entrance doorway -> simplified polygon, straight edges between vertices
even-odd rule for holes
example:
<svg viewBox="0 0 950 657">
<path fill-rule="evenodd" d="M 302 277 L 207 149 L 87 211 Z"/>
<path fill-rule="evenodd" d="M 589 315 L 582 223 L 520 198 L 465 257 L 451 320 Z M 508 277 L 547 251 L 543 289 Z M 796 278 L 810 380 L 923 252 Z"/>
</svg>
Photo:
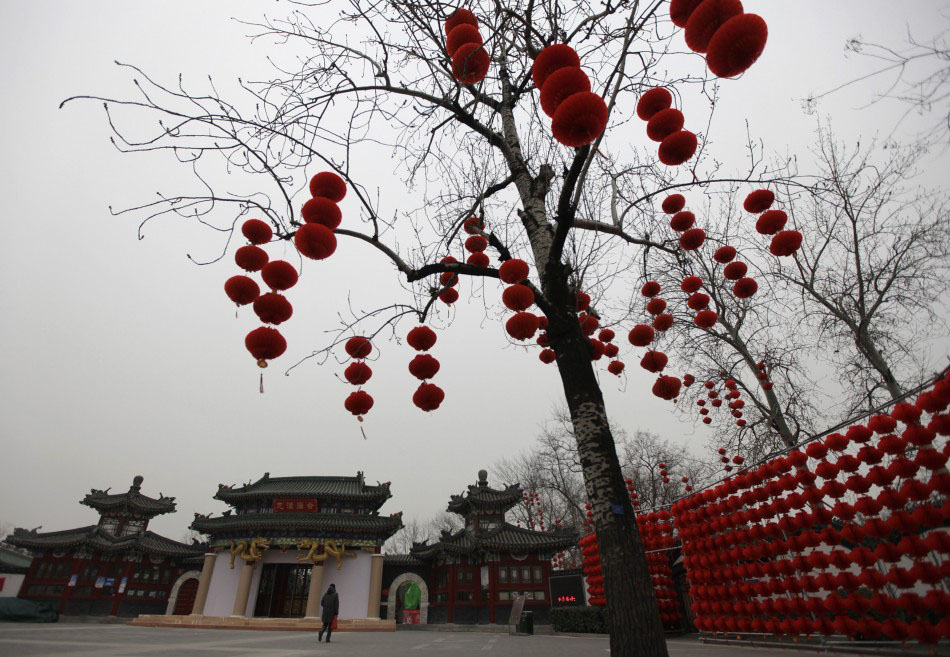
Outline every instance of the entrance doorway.
<svg viewBox="0 0 950 657">
<path fill-rule="evenodd" d="M 191 614 L 198 589 L 199 581 L 197 578 L 192 578 L 185 581 L 181 586 L 178 591 L 174 609 L 172 613 L 176 615 L 186 615 Z"/>
<path fill-rule="evenodd" d="M 254 613 L 254 617 L 287 617 L 302 618 L 305 614 L 311 576 L 311 565 L 279 564 L 263 564 Z"/>
</svg>

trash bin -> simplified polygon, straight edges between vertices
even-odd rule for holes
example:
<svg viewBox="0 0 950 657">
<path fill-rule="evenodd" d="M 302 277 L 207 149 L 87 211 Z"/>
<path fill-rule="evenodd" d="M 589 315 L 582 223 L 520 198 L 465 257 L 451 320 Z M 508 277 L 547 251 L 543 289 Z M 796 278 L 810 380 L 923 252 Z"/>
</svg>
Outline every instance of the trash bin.
<svg viewBox="0 0 950 657">
<path fill-rule="evenodd" d="M 533 612 L 529 611 L 523 611 L 520 617 L 517 627 L 517 633 L 522 634 L 533 635 L 534 626 L 533 617 Z"/>
</svg>

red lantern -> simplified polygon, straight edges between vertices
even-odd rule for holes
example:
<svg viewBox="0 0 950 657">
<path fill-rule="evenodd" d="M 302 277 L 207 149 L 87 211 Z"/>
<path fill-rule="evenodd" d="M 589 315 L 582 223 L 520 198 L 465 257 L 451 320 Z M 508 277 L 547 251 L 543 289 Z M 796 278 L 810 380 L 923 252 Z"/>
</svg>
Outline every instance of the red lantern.
<svg viewBox="0 0 950 657">
<path fill-rule="evenodd" d="M 499 278 L 504 282 L 510 284 L 517 284 L 522 282 L 529 276 L 529 267 L 527 263 L 520 259 L 510 259 L 503 262 L 499 268 Z"/>
<path fill-rule="evenodd" d="M 532 66 L 532 75 L 535 85 L 539 90 L 543 88 L 548 77 L 558 70 L 565 67 L 580 68 L 580 60 L 575 50 L 566 44 L 555 44 L 545 48 L 539 53 Z"/>
<path fill-rule="evenodd" d="M 338 175 L 332 172 L 320 172 L 313 176 L 310 181 L 309 186 L 311 196 L 316 197 L 324 197 L 336 203 L 342 201 L 346 194 L 347 190 L 344 180 Z"/>
<path fill-rule="evenodd" d="M 258 271 L 268 262 L 269 258 L 266 252 L 262 249 L 256 246 L 242 246 L 235 252 L 235 262 L 240 268 L 250 272 Z"/>
<path fill-rule="evenodd" d="M 681 130 L 666 137 L 661 143 L 658 150 L 658 157 L 661 162 L 668 166 L 675 166 L 683 164 L 693 156 L 698 146 L 698 142 L 695 134 L 686 130 Z"/>
<path fill-rule="evenodd" d="M 480 235 L 473 235 L 466 239 L 464 246 L 469 252 L 473 253 L 484 252 L 488 245 L 487 239 Z"/>
<path fill-rule="evenodd" d="M 225 283 L 224 288 L 227 295 L 233 302 L 240 306 L 253 302 L 260 295 L 260 289 L 256 282 L 247 276 L 237 275 L 228 279 Z"/>
<path fill-rule="evenodd" d="M 605 355 L 609 358 L 615 358 L 619 353 L 619 347 L 615 344 L 607 344 L 605 347 Z"/>
<path fill-rule="evenodd" d="M 736 249 L 731 246 L 723 246 L 716 250 L 713 257 L 718 263 L 725 264 L 731 262 L 736 257 L 737 253 Z"/>
<path fill-rule="evenodd" d="M 682 129 L 685 121 L 684 116 L 681 111 L 674 108 L 668 108 L 658 112 L 648 121 L 646 130 L 648 138 L 654 141 L 661 142 L 668 136 Z"/>
<path fill-rule="evenodd" d="M 665 331 L 671 328 L 674 322 L 673 315 L 668 313 L 660 313 L 662 314 L 656 315 L 652 323 L 655 330 L 660 331 Z"/>
<path fill-rule="evenodd" d="M 273 290 L 279 291 L 288 289 L 294 286 L 298 279 L 298 274 L 295 268 L 288 262 L 281 260 L 271 261 L 262 268 L 261 275 L 264 282 Z"/>
<path fill-rule="evenodd" d="M 615 337 L 615 333 L 612 329 L 606 328 L 600 331 L 598 338 L 603 342 L 608 343 L 612 341 Z"/>
<path fill-rule="evenodd" d="M 490 65 L 490 58 L 487 52 L 480 44 L 468 43 L 459 47 L 452 58 L 452 72 L 456 80 L 464 84 L 478 84 L 486 75 Z"/>
<path fill-rule="evenodd" d="M 335 252 L 337 244 L 336 238 L 332 231 L 322 224 L 312 223 L 299 227 L 295 234 L 294 242 L 298 251 L 306 257 L 317 260 L 321 260 L 330 256 Z"/>
<path fill-rule="evenodd" d="M 756 231 L 761 234 L 766 235 L 773 235 L 781 230 L 787 222 L 787 214 L 781 210 L 769 210 L 762 213 L 756 223 Z"/>
<path fill-rule="evenodd" d="M 417 326 L 410 330 L 407 335 L 407 342 L 412 348 L 418 351 L 428 351 L 436 343 L 437 339 L 436 333 L 426 326 Z"/>
<path fill-rule="evenodd" d="M 546 348 L 541 351 L 539 355 L 539 359 L 546 364 L 550 364 L 556 360 L 556 354 L 552 349 Z"/>
<path fill-rule="evenodd" d="M 737 298 L 741 298 L 743 299 L 752 297 L 756 293 L 758 286 L 755 280 L 751 278 L 745 277 L 740 279 L 733 285 L 733 293 Z"/>
<path fill-rule="evenodd" d="M 699 290 L 703 283 L 702 279 L 697 276 L 686 276 L 681 283 L 681 289 L 684 293 L 691 294 L 696 292 Z"/>
<path fill-rule="evenodd" d="M 288 320 L 292 316 L 293 310 L 291 305 L 285 297 L 277 293 L 272 292 L 260 296 L 254 301 L 253 306 L 254 311 L 262 322 L 277 325 Z"/>
<path fill-rule="evenodd" d="M 372 369 L 362 361 L 353 361 L 344 371 L 344 377 L 351 385 L 363 385 L 372 377 Z"/>
<path fill-rule="evenodd" d="M 337 204 L 325 197 L 316 197 L 308 200 L 303 206 L 301 212 L 303 218 L 306 223 L 310 223 L 323 225 L 332 230 L 338 227 L 341 222 L 342 214 Z"/>
<path fill-rule="evenodd" d="M 444 399 L 444 392 L 439 386 L 429 383 L 422 383 L 415 392 L 412 399 L 414 404 L 422 410 L 428 412 L 438 409 Z"/>
<path fill-rule="evenodd" d="M 286 341 L 277 329 L 266 327 L 260 327 L 248 333 L 245 339 L 245 345 L 247 349 L 256 360 L 259 367 L 267 368 L 267 360 L 275 359 L 285 352 L 287 345 Z"/>
<path fill-rule="evenodd" d="M 646 309 L 649 314 L 653 315 L 657 315 L 661 313 L 666 309 L 667 305 L 666 301 L 661 298 L 652 298 L 646 305 Z"/>
<path fill-rule="evenodd" d="M 551 74 L 545 82 L 540 94 L 540 103 L 542 110 L 548 117 L 553 117 L 561 103 L 570 96 L 576 93 L 591 91 L 590 79 L 579 67 L 562 67 Z"/>
<path fill-rule="evenodd" d="M 349 395 L 344 402 L 345 409 L 357 417 L 367 414 L 374 404 L 374 400 L 369 394 L 362 390 L 357 390 Z"/>
<path fill-rule="evenodd" d="M 457 290 L 453 288 L 449 288 L 440 293 L 439 296 L 440 301 L 441 301 L 447 305 L 451 305 L 457 301 L 459 297 L 459 294 Z"/>
<path fill-rule="evenodd" d="M 703 0 L 671 0 L 670 5 L 670 17 L 672 22 L 677 26 L 682 28 L 686 27 L 689 17 Z"/>
<path fill-rule="evenodd" d="M 687 46 L 695 52 L 705 53 L 711 39 L 718 29 L 733 17 L 743 13 L 743 8 L 740 0 L 705 0 L 690 15 L 686 25 L 684 35 Z"/>
<path fill-rule="evenodd" d="M 602 97 L 592 92 L 578 92 L 563 100 L 552 118 L 552 133 L 555 139 L 563 145 L 576 148 L 584 146 L 592 142 L 601 136 L 608 122 L 608 108 Z"/>
<path fill-rule="evenodd" d="M 692 294 L 687 301 L 687 305 L 690 309 L 697 310 L 705 309 L 709 305 L 710 299 L 708 295 L 701 293 Z"/>
<path fill-rule="evenodd" d="M 528 287 L 521 284 L 514 284 L 505 289 L 502 295 L 502 300 L 505 306 L 510 309 L 516 311 L 523 311 L 530 307 L 534 302 L 534 292 Z"/>
<path fill-rule="evenodd" d="M 679 211 L 670 219 L 670 226 L 674 231 L 679 232 L 687 231 L 689 229 L 695 224 L 695 214 L 689 211 Z"/>
<path fill-rule="evenodd" d="M 802 243 L 802 233 L 792 230 L 790 231 L 782 231 L 775 235 L 772 240 L 769 249 L 772 254 L 779 257 L 791 256 L 799 249 Z"/>
<path fill-rule="evenodd" d="M 347 353 L 351 358 L 358 359 L 366 359 L 372 352 L 372 345 L 369 339 L 361 336 L 356 336 L 348 339 L 344 346 Z"/>
<path fill-rule="evenodd" d="M 453 57 L 458 48 L 465 44 L 472 43 L 479 46 L 483 44 L 483 40 L 477 27 L 470 24 L 467 23 L 456 26 L 447 34 L 446 43 L 446 50 L 451 58 Z"/>
<path fill-rule="evenodd" d="M 641 347 L 649 345 L 653 340 L 655 335 L 653 327 L 643 324 L 638 324 L 629 332 L 628 339 L 631 344 L 635 346 Z"/>
<path fill-rule="evenodd" d="M 477 267 L 488 267 L 490 264 L 490 260 L 488 256 L 483 252 L 477 252 L 472 254 L 466 259 L 467 264 Z"/>
<path fill-rule="evenodd" d="M 478 22 L 474 14 L 469 10 L 463 8 L 459 8 L 449 16 L 445 22 L 444 26 L 446 34 L 450 33 L 454 28 L 462 24 L 469 24 L 476 27 L 478 26 Z"/>
<path fill-rule="evenodd" d="M 641 294 L 646 297 L 651 298 L 655 296 L 660 293 L 661 287 L 659 283 L 655 281 L 649 281 L 643 285 L 641 289 Z"/>
<path fill-rule="evenodd" d="M 671 215 L 681 211 L 685 205 L 685 197 L 681 194 L 673 194 L 666 197 L 661 204 L 661 208 L 664 213 Z"/>
<path fill-rule="evenodd" d="M 618 376 L 624 371 L 625 365 L 622 361 L 615 360 L 608 363 L 608 372 Z"/>
<path fill-rule="evenodd" d="M 484 223 L 482 218 L 473 216 L 466 219 L 463 223 L 463 230 L 470 235 L 478 234 L 478 232 L 484 230 Z M 455 262 L 454 257 L 451 262 Z"/>
<path fill-rule="evenodd" d="M 258 245 L 267 243 L 271 240 L 273 232 L 271 226 L 261 220 L 255 219 L 248 219 L 242 226 L 242 233 L 252 245 Z"/>
<path fill-rule="evenodd" d="M 650 372 L 656 373 L 662 371 L 665 367 L 668 361 L 668 357 L 663 352 L 652 350 L 646 352 L 640 363 L 641 367 Z"/>
<path fill-rule="evenodd" d="M 429 354 L 419 354 L 410 361 L 408 368 L 411 374 L 417 378 L 423 380 L 431 379 L 436 375 L 440 368 L 440 362 Z"/>
<path fill-rule="evenodd" d="M 506 321 L 506 330 L 510 336 L 516 340 L 529 340 L 534 336 L 538 329 L 539 322 L 537 317 L 531 313 L 525 312 L 518 312 Z"/>
<path fill-rule="evenodd" d="M 680 379 L 676 377 L 663 375 L 659 377 L 655 382 L 652 388 L 652 392 L 656 396 L 666 400 L 671 400 L 678 396 L 681 385 Z"/>
<path fill-rule="evenodd" d="M 661 111 L 671 107 L 672 103 L 672 95 L 667 89 L 659 87 L 648 90 L 642 95 L 638 101 L 636 112 L 639 118 L 645 121 L 649 121 L 654 115 Z"/>
<path fill-rule="evenodd" d="M 748 268 L 746 264 L 740 261 L 736 261 L 730 263 L 723 268 L 723 276 L 728 280 L 736 281 L 744 277 L 747 272 Z"/>
<path fill-rule="evenodd" d="M 714 75 L 723 78 L 736 77 L 752 66 L 764 50 L 768 35 L 768 29 L 764 20 L 756 14 L 744 14 L 731 18 L 718 29 L 709 42 L 707 52 L 707 66 Z"/>
<path fill-rule="evenodd" d="M 598 320 L 594 317 L 583 312 L 578 318 L 582 334 L 586 336 L 592 336 L 599 326 Z"/>
<path fill-rule="evenodd" d="M 698 312 L 694 319 L 694 323 L 700 328 L 708 329 L 715 325 L 718 320 L 718 314 L 711 310 L 705 310 Z"/>
<path fill-rule="evenodd" d="M 749 193 L 746 197 L 743 204 L 744 209 L 750 213 L 757 214 L 768 210 L 774 202 L 775 196 L 772 191 L 765 189 L 760 189 Z"/>
<path fill-rule="evenodd" d="M 592 349 L 592 360 L 598 360 L 604 355 L 605 345 L 601 341 L 591 338 L 589 339 Z"/>
</svg>

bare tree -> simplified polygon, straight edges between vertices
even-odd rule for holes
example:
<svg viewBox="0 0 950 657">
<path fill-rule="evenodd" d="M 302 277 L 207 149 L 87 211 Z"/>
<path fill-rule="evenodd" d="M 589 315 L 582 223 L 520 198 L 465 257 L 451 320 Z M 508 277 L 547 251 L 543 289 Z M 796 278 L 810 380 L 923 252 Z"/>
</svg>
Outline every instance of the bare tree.
<svg viewBox="0 0 950 657">
<path fill-rule="evenodd" d="M 330 169 L 343 177 L 359 204 L 363 228 L 336 228 L 336 236 L 357 240 L 391 262 L 413 297 L 345 320 L 333 345 L 313 352 L 319 362 L 341 340 L 357 331 L 370 337 L 392 332 L 402 319 L 430 320 L 442 287 L 432 279 L 446 272 L 473 281 L 498 278 L 496 267 L 440 261 L 452 248 L 459 249 L 462 221 L 476 213 L 488 223 L 482 233 L 501 262 L 519 256 L 533 262 L 537 277 L 527 282 L 548 324 L 547 335 L 554 350 L 603 560 L 612 655 L 662 656 L 667 652 L 643 550 L 592 359 L 592 345 L 578 323 L 577 292 L 583 289 L 594 298 L 590 316 L 605 318 L 610 309 L 624 306 L 607 300 L 612 279 L 637 271 L 644 249 L 675 251 L 675 239 L 655 240 L 654 204 L 667 190 L 759 179 L 769 174 L 753 156 L 744 173 L 723 175 L 701 147 L 686 181 L 675 182 L 648 151 L 628 152 L 623 115 L 646 87 L 707 82 L 703 75 L 658 79 L 673 32 L 661 13 L 662 1 L 560 3 L 555 0 L 480 1 L 468 4 L 479 18 L 492 72 L 481 84 L 461 84 L 453 78 L 441 26 L 452 7 L 438 1 L 352 0 L 316 5 L 317 12 L 340 8 L 334 20 L 313 19 L 301 10 L 284 19 L 252 24 L 257 35 L 291 48 L 291 58 L 265 83 L 240 82 L 239 96 L 227 99 L 214 81 L 205 90 L 164 84 L 132 66 L 137 95 L 120 99 L 89 97 L 104 103 L 118 149 L 136 152 L 169 152 L 193 169 L 200 184 L 195 191 L 172 194 L 130 209 L 149 220 L 169 215 L 190 218 L 224 235 L 223 258 L 237 221 L 250 212 L 271 221 L 279 240 L 291 240 L 299 225 L 295 197 L 314 168 Z M 576 150 L 558 147 L 538 106 L 530 68 L 541 49 L 557 42 L 575 47 L 599 94 L 615 117 L 604 134 Z M 382 148 L 391 156 L 407 190 L 407 198 L 383 199 L 373 192 Z M 636 178 L 643 192 L 629 199 L 624 215 L 611 214 L 612 182 L 619 177 Z M 223 164 L 235 174 L 224 186 L 208 170 Z M 609 136 L 617 130 L 625 160 L 611 150 Z M 156 119 L 143 133 L 139 120 L 143 114 Z"/>
<path fill-rule="evenodd" d="M 911 182 L 924 149 L 919 145 L 882 148 L 876 143 L 845 147 L 822 128 L 816 153 L 822 168 L 815 182 L 804 188 L 785 187 L 791 218 L 804 236 L 803 246 L 794 259 L 773 259 L 770 273 L 799 293 L 801 315 L 815 323 L 820 340 L 851 396 L 845 413 L 874 407 L 887 399 L 897 398 L 909 387 L 917 384 L 926 366 L 920 344 L 943 326 L 936 311 L 950 284 L 950 225 L 947 195 L 917 187 Z"/>
</svg>

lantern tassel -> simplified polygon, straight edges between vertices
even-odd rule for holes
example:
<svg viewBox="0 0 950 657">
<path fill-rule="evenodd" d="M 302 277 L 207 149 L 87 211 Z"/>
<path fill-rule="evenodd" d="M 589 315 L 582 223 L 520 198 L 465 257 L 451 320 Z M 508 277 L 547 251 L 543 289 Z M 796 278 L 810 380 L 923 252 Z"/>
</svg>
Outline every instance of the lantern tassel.
<svg viewBox="0 0 950 657">
<path fill-rule="evenodd" d="M 259 391 L 262 395 L 264 393 L 263 376 L 263 372 L 261 372 L 260 375 Z"/>
</svg>

